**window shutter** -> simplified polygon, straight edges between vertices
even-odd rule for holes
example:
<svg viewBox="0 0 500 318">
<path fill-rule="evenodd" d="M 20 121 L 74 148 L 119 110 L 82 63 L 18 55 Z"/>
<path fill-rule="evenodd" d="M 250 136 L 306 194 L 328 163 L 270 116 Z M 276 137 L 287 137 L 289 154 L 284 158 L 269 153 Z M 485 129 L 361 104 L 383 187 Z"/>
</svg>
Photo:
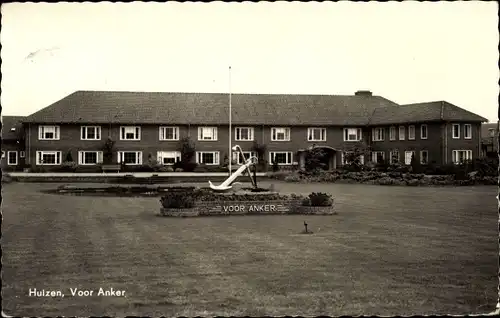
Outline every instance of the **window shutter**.
<svg viewBox="0 0 500 318">
<path fill-rule="evenodd" d="M 136 155 L 137 159 L 136 157 L 136 162 L 140 165 L 142 165 L 142 152 L 137 152 Z"/>
<path fill-rule="evenodd" d="M 81 138 L 82 140 L 86 139 L 85 136 L 85 130 L 86 130 L 84 126 L 82 126 L 81 129 Z"/>
<path fill-rule="evenodd" d="M 103 151 L 98 151 L 97 156 L 97 163 L 101 164 L 102 162 L 103 164 Z"/>
<path fill-rule="evenodd" d="M 38 150 L 36 153 L 36 164 L 40 164 L 41 163 L 40 160 L 41 154 Z"/>
<path fill-rule="evenodd" d="M 43 139 L 44 127 L 45 126 L 39 126 L 39 139 Z"/>
<path fill-rule="evenodd" d="M 214 140 L 215 140 L 219 139 L 217 138 L 218 136 L 218 128 L 216 127 L 214 128 L 213 129 L 213 136 Z"/>
<path fill-rule="evenodd" d="M 61 153 L 62 152 L 58 151 L 56 153 L 56 164 L 60 164 L 61 162 Z"/>
<path fill-rule="evenodd" d="M 140 127 L 136 127 L 135 130 L 136 135 L 135 138 L 137 139 L 141 139 L 140 136 Z"/>
<path fill-rule="evenodd" d="M 100 137 L 101 131 L 101 127 L 99 126 L 95 128 L 96 130 L 96 139 L 100 139 L 98 140 L 102 139 Z"/>
<path fill-rule="evenodd" d="M 362 140 L 362 129 L 358 128 L 357 130 L 358 140 Z"/>
<path fill-rule="evenodd" d="M 121 161 L 121 152 L 117 152 L 117 161 L 120 165 Z"/>
<path fill-rule="evenodd" d="M 286 128 L 285 131 L 285 140 L 289 140 L 290 138 L 290 128 Z"/>
<path fill-rule="evenodd" d="M 60 139 L 60 128 L 59 126 L 55 126 L 55 139 Z"/>
<path fill-rule="evenodd" d="M 271 129 L 272 139 L 272 140 L 276 140 L 276 130 L 277 129 L 273 128 Z"/>
<path fill-rule="evenodd" d="M 83 153 L 84 152 L 80 151 L 78 153 L 78 164 L 80 164 L 80 165 L 84 163 L 83 160 Z"/>
<path fill-rule="evenodd" d="M 198 139 L 201 140 L 203 139 L 203 131 L 202 127 L 198 127 Z"/>
</svg>

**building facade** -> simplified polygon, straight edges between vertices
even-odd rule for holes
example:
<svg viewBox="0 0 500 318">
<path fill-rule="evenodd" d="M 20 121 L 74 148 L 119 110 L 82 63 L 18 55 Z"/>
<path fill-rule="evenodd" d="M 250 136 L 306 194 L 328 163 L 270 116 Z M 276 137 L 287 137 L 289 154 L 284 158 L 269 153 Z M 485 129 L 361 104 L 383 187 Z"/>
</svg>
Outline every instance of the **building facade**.
<svg viewBox="0 0 500 318">
<path fill-rule="evenodd" d="M 482 131 L 481 136 L 482 137 L 481 142 L 481 146 L 482 156 L 487 157 L 498 157 L 498 141 L 499 135 L 497 123 L 486 123 L 481 126 Z"/>
<path fill-rule="evenodd" d="M 231 143 L 240 145 L 247 156 L 256 155 L 255 145 L 265 146 L 264 160 L 270 165 L 275 162 L 281 166 L 305 166 L 307 149 L 322 148 L 327 155 L 326 164 L 331 170 L 346 163 L 348 152 L 361 149 L 364 154 L 360 160 L 365 161 L 410 164 L 412 155 L 423 164 L 433 163 L 442 164 L 476 158 L 481 154 L 481 125 L 486 119 L 444 101 L 407 105 L 399 105 L 389 100 L 366 91 L 360 91 L 352 95 L 279 95 L 237 94 L 232 96 L 232 114 Z M 224 165 L 231 156 L 237 165 L 243 162 L 239 155 L 229 152 L 229 131 L 228 96 L 223 94 L 110 92 L 79 91 L 25 118 L 4 117 L 4 122 L 13 122 L 20 127 L 17 140 L 2 143 L 2 150 L 11 156 L 9 167 L 57 166 L 66 161 L 73 161 L 80 165 L 99 165 L 104 159 L 103 147 L 108 137 L 114 141 L 112 162 L 130 165 L 141 165 L 153 158 L 161 164 L 170 165 L 181 159 L 180 140 L 189 136 L 196 147 L 195 161 L 200 164 L 217 166 Z M 18 160 L 14 161 L 12 151 L 16 151 Z M 7 132 L 3 127 L 2 136 Z"/>
</svg>

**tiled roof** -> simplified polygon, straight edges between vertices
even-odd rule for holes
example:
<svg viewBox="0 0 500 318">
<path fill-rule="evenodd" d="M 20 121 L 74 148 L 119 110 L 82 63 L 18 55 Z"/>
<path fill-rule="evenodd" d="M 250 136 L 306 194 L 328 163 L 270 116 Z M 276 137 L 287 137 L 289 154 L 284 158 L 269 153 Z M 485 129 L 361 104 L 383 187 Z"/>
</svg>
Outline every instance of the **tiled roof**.
<svg viewBox="0 0 500 318">
<path fill-rule="evenodd" d="M 21 116 L 1 116 L 2 126 L 2 130 L 1 135 L 3 140 L 17 140 L 22 139 L 22 133 L 23 129 L 22 122 L 27 117 Z M 14 128 L 14 131 L 11 129 Z"/>
<path fill-rule="evenodd" d="M 259 94 L 232 94 L 232 123 L 254 125 L 368 125 L 440 120 L 473 121 L 486 121 L 486 119 L 446 102 L 433 102 L 401 106 L 383 97 L 366 94 L 355 95 L 281 95 Z M 220 93 L 170 93 L 148 92 L 85 91 L 78 91 L 27 117 L 25 122 L 38 123 L 93 123 L 158 124 L 164 123 L 177 124 L 200 124 L 215 125 L 228 123 L 228 115 L 229 95 Z"/>
<path fill-rule="evenodd" d="M 440 121 L 453 121 L 486 122 L 487 119 L 454 105 L 445 101 L 436 101 L 432 102 L 420 103 L 378 108 L 375 110 L 371 119 L 370 124 L 387 124 L 408 123 L 417 122 Z"/>
<path fill-rule="evenodd" d="M 78 91 L 47 107 L 33 114 L 27 118 L 26 122 L 45 123 L 71 123 L 75 122 L 104 123 L 114 122 L 125 123 L 152 124 L 162 123 L 183 124 L 221 124 L 228 123 L 228 115 L 229 95 L 216 93 L 177 93 L 131 92 Z M 375 108 L 398 105 L 382 97 L 376 96 L 305 95 L 232 94 L 232 124 L 274 125 L 362 125 L 367 124 L 370 116 Z"/>
</svg>

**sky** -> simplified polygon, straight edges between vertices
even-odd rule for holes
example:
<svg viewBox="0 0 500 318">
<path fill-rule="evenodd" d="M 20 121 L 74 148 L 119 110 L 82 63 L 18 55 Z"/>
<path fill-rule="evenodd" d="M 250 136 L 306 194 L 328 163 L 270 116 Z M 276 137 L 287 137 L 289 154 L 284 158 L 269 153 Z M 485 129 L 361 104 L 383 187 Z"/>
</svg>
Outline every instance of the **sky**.
<svg viewBox="0 0 500 318">
<path fill-rule="evenodd" d="M 2 115 L 29 115 L 78 90 L 251 93 L 352 95 L 356 90 L 367 90 L 400 104 L 444 100 L 496 122 L 498 111 L 499 79 L 498 58 L 498 19 L 497 2 L 377 2 L 359 3 L 345 2 L 317 3 L 288 2 L 268 3 L 174 3 L 11 3 L 2 5 L 2 29 L 0 34 L 2 66 L 1 99 Z"/>
</svg>

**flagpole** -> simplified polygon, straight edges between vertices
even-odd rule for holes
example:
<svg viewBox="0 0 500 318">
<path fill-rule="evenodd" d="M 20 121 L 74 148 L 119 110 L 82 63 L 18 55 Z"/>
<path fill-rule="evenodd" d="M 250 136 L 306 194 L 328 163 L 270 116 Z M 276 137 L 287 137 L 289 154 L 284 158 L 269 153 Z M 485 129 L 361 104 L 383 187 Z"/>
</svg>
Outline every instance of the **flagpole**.
<svg viewBox="0 0 500 318">
<path fill-rule="evenodd" d="M 228 165 L 229 173 L 229 177 L 232 173 L 232 146 L 232 105 L 231 84 L 231 66 L 229 66 L 229 155 L 228 153 L 229 161 Z"/>
</svg>

